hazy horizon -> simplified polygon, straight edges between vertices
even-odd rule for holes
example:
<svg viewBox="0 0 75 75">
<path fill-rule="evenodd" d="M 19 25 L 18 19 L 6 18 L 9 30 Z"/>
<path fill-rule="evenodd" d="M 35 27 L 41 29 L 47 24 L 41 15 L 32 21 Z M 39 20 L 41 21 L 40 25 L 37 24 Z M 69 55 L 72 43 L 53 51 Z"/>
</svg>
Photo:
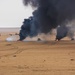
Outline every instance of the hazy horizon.
<svg viewBox="0 0 75 75">
<path fill-rule="evenodd" d="M 16 28 L 17 27 L 13 28 L 12 27 L 10 28 L 0 28 L 0 34 L 3 33 L 4 33 L 11 32 L 9 33 L 14 32 L 19 32 L 20 31 L 20 27 Z"/>
</svg>

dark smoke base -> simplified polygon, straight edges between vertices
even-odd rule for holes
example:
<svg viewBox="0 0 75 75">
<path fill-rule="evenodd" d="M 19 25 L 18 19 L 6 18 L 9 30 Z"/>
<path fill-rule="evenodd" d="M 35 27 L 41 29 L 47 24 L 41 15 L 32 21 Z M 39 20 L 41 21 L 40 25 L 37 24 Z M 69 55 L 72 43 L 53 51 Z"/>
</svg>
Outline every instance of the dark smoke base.
<svg viewBox="0 0 75 75">
<path fill-rule="evenodd" d="M 28 27 L 27 28 L 28 23 L 27 25 L 25 24 L 23 24 L 23 26 L 26 25 L 26 27 L 23 28 L 25 29 L 21 28 L 20 34 L 20 38 L 23 38 L 21 39 L 22 41 L 25 37 L 30 36 L 32 37 L 38 34 L 39 33 L 43 33 L 47 34 L 49 32 L 54 28 L 55 28 L 59 25 L 64 25 L 67 20 L 71 21 L 71 20 L 75 19 L 75 0 L 23 0 L 24 4 L 27 5 L 31 5 L 31 6 L 36 8 L 37 10 L 36 9 L 33 13 L 33 19 L 31 25 Z M 31 29 L 28 29 L 29 28 Z"/>
</svg>

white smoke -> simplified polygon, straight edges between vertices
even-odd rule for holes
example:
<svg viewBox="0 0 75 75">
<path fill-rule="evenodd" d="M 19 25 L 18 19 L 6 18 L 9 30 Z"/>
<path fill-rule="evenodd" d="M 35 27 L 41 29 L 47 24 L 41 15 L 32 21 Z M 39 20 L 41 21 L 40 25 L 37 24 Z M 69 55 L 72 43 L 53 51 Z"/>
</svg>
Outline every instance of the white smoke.
<svg viewBox="0 0 75 75">
<path fill-rule="evenodd" d="M 16 41 L 20 38 L 19 37 L 18 35 L 13 35 L 11 36 L 7 38 L 6 37 L 6 41 L 11 42 Z"/>
<path fill-rule="evenodd" d="M 66 35 L 70 38 L 75 40 L 75 20 L 73 20 L 67 23 L 68 30 L 68 34 Z"/>
</svg>

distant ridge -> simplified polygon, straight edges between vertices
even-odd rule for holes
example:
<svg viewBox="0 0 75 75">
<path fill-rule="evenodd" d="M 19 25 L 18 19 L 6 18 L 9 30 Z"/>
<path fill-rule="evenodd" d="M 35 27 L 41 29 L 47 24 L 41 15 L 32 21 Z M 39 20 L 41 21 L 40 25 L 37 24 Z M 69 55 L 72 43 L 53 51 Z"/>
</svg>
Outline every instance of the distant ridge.
<svg viewBox="0 0 75 75">
<path fill-rule="evenodd" d="M 5 29 L 10 28 L 21 28 L 19 27 L 0 27 L 0 29 L 7 28 Z"/>
<path fill-rule="evenodd" d="M 9 27 L 7 28 L 0 28 L 0 32 L 19 32 L 20 31 L 20 27 L 15 27 L 11 28 L 13 27 Z"/>
</svg>

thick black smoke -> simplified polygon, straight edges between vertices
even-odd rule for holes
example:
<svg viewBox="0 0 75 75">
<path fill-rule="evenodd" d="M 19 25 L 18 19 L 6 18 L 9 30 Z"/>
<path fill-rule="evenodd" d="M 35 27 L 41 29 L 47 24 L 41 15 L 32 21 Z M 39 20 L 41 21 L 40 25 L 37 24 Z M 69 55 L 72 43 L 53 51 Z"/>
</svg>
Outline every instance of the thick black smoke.
<svg viewBox="0 0 75 75">
<path fill-rule="evenodd" d="M 38 35 L 38 33 L 40 33 L 38 24 L 34 19 L 34 17 L 30 16 L 32 17 L 27 18 L 29 19 L 24 19 L 23 24 L 21 27 L 20 34 L 19 32 L 20 39 L 18 40 L 23 40 L 28 36 L 33 37 Z"/>
<path fill-rule="evenodd" d="M 36 34 L 35 32 L 37 32 L 37 34 L 39 33 L 47 33 L 51 31 L 51 29 L 55 28 L 59 25 L 63 25 L 66 21 L 67 20 L 71 21 L 72 20 L 75 18 L 75 0 L 23 0 L 24 3 L 27 7 L 27 5 L 31 5 L 31 6 L 36 8 L 36 9 L 33 13 L 33 18 L 32 22 L 30 26 L 30 34 L 32 29 L 32 31 L 35 31 L 33 34 Z M 21 28 L 21 33 L 23 33 L 23 37 L 26 32 L 24 30 L 23 32 Z"/>
<path fill-rule="evenodd" d="M 56 40 L 60 40 L 68 35 L 69 28 L 67 26 L 63 25 L 58 27 L 57 26 L 57 31 Z"/>
</svg>

